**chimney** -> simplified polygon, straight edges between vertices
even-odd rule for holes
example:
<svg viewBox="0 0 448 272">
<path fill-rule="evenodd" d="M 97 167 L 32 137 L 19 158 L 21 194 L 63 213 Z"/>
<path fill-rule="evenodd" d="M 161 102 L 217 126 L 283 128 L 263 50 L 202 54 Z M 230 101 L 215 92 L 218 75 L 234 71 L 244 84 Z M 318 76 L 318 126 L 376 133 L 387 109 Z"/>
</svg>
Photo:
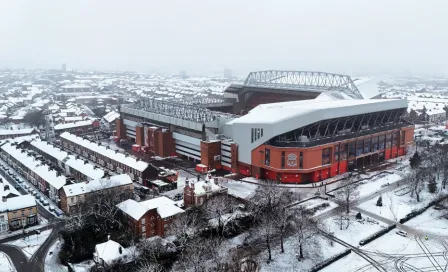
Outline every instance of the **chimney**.
<svg viewBox="0 0 448 272">
<path fill-rule="evenodd" d="M 3 189 L 6 191 L 7 190 L 9 190 L 9 185 L 4 185 Z"/>
<path fill-rule="evenodd" d="M 120 245 L 119 250 L 119 254 L 122 254 L 122 247 Z"/>
<path fill-rule="evenodd" d="M 3 196 L 2 198 L 2 202 L 7 202 L 7 200 L 6 196 Z"/>
<path fill-rule="evenodd" d="M 110 234 L 108 234 L 107 239 L 109 242 L 110 238 Z"/>
</svg>

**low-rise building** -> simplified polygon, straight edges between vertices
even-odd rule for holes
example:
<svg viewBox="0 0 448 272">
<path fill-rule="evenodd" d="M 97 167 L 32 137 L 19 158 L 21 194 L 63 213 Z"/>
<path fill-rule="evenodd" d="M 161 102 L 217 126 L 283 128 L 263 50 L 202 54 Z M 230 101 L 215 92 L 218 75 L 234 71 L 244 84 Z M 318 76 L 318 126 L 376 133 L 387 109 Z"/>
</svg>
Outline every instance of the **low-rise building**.
<svg viewBox="0 0 448 272">
<path fill-rule="evenodd" d="M 170 224 L 174 217 L 179 214 L 185 211 L 176 206 L 176 202 L 164 196 L 140 202 L 130 199 L 123 201 L 116 206 L 126 215 L 133 230 L 137 235 L 144 239 L 156 236 L 164 237 L 166 227 Z"/>
<path fill-rule="evenodd" d="M 0 132 L 0 139 L 14 138 L 17 137 L 26 136 L 34 134 L 39 134 L 39 132 L 37 129 L 31 128 L 26 128 L 24 129 L 10 129 L 12 130 L 5 129 L 1 129 Z"/>
<path fill-rule="evenodd" d="M 228 188 L 222 186 L 218 184 L 218 180 L 210 175 L 208 175 L 204 181 L 200 181 L 186 180 L 184 190 L 184 206 L 187 207 L 201 205 L 209 198 L 214 195 L 223 193 L 227 194 Z"/>
<path fill-rule="evenodd" d="M 88 140 L 70 133 L 65 132 L 60 135 L 60 140 L 63 147 L 93 161 L 98 164 L 120 174 L 123 173 L 127 174 L 134 180 L 144 185 L 148 185 L 150 180 L 156 179 L 158 176 L 158 169 L 152 165 L 137 158 L 132 157 L 128 154 L 124 154 L 116 150 L 112 150 L 109 146 L 105 146 L 100 143 Z"/>
<path fill-rule="evenodd" d="M 56 135 L 59 135 L 65 132 L 73 133 L 77 135 L 83 135 L 87 134 L 92 133 L 97 130 L 100 125 L 99 121 L 95 120 L 83 120 L 85 121 L 80 121 L 68 123 L 61 123 L 54 126 L 54 130 Z"/>
<path fill-rule="evenodd" d="M 121 174 L 123 175 L 119 175 L 108 177 L 110 178 L 97 179 L 90 181 L 77 183 L 63 186 L 60 195 L 60 199 L 61 209 L 68 214 L 73 213 L 78 211 L 79 205 L 82 202 L 91 194 L 100 192 L 104 190 L 112 190 L 117 198 L 117 202 L 127 199 L 132 197 L 133 191 L 133 183 L 129 176 L 125 174 Z"/>
<path fill-rule="evenodd" d="M 37 206 L 36 202 L 34 197 L 30 195 L 23 195 L 10 198 L 3 197 L 0 206 L 0 231 L 14 230 L 34 225 L 38 223 Z M 8 223 L 6 227 L 5 223 L 6 219 Z"/>
<path fill-rule="evenodd" d="M 95 246 L 95 251 L 93 255 L 93 260 L 99 265 L 108 268 L 116 261 L 120 259 L 126 260 L 130 252 L 118 243 L 110 239 L 106 242 L 102 243 Z"/>
</svg>

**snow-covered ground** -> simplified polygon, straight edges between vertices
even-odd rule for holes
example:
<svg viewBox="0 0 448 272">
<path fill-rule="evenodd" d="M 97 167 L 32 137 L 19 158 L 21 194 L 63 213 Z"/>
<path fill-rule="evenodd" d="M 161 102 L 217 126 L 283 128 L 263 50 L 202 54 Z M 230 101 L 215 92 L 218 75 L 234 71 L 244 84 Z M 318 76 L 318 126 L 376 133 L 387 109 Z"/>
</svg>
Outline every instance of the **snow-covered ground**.
<svg viewBox="0 0 448 272">
<path fill-rule="evenodd" d="M 319 209 L 313 214 L 313 216 L 317 216 L 330 210 L 335 209 L 339 205 L 334 202 L 330 201 L 320 198 L 314 198 L 291 207 L 293 209 L 301 208 L 308 209 L 313 209 L 319 207 L 323 207 Z M 328 204 L 328 206 L 325 205 Z"/>
<path fill-rule="evenodd" d="M 64 272 L 68 271 L 68 268 L 60 263 L 58 255 L 61 249 L 62 244 L 58 239 L 50 248 L 47 253 L 45 260 L 45 266 L 44 271 L 53 272 Z"/>
<path fill-rule="evenodd" d="M 382 195 L 382 207 L 376 206 L 378 198 L 371 199 L 358 206 L 363 209 L 364 209 L 383 217 L 392 220 L 396 221 L 402 218 L 414 210 L 416 210 L 425 206 L 431 201 L 435 199 L 439 194 L 429 194 L 426 189 L 420 193 L 420 202 L 417 201 L 415 196 L 411 197 L 408 188 L 402 187 L 393 192 L 391 191 L 386 193 Z M 407 192 L 409 193 L 400 196 L 399 195 Z"/>
<path fill-rule="evenodd" d="M 305 271 L 311 268 L 320 262 L 344 251 L 346 248 L 334 242 L 332 247 L 329 240 L 321 236 L 317 236 L 311 241 L 310 241 L 303 247 L 304 251 L 305 259 L 299 261 L 296 256 L 299 252 L 297 240 L 296 236 L 292 236 L 287 238 L 284 244 L 285 253 L 281 253 L 279 245 L 272 248 L 272 257 L 273 261 L 267 264 L 267 250 L 261 253 L 259 257 L 260 272 L 295 271 Z"/>
<path fill-rule="evenodd" d="M 411 236 L 407 237 L 403 237 L 396 234 L 394 230 L 361 248 L 363 251 L 377 262 L 387 271 L 444 271 L 447 261 L 445 254 L 447 253 L 443 245 L 433 239 L 426 240 Z M 359 271 L 370 272 L 379 271 L 364 259 L 352 252 L 352 253 L 320 271 L 327 272 L 339 271 L 350 272 Z M 425 251 L 433 254 L 434 258 L 426 256 L 421 246 L 426 247 Z M 435 269 L 434 264 L 438 267 L 438 263 L 442 269 Z"/>
<path fill-rule="evenodd" d="M 259 186 L 255 184 L 238 181 L 226 178 L 218 177 L 218 180 L 220 184 L 221 185 L 227 188 L 228 188 L 228 193 L 239 198 L 246 199 L 250 197 L 255 191 L 258 187 Z"/>
<path fill-rule="evenodd" d="M 381 174 L 370 179 L 359 182 L 357 189 L 359 193 L 358 196 L 360 198 L 369 195 L 378 191 L 386 184 L 391 184 L 396 182 L 402 179 L 402 177 L 395 173 L 393 174 Z"/>
<path fill-rule="evenodd" d="M 339 215 L 331 217 L 323 221 L 323 228 L 326 232 L 331 233 L 338 238 L 354 246 L 358 245 L 360 241 L 377 232 L 387 227 L 387 225 L 367 217 L 368 216 L 361 216 L 364 218 L 361 220 L 355 220 L 356 212 L 351 212 L 347 218 L 344 212 L 342 222 L 342 231 L 341 228 L 341 218 Z"/>
<path fill-rule="evenodd" d="M 16 271 L 16 270 L 12 262 L 8 256 L 2 252 L 0 252 L 0 272 L 9 272 Z"/>
<path fill-rule="evenodd" d="M 21 249 L 29 260 L 45 241 L 48 237 L 51 234 L 52 230 L 42 231 L 39 235 L 34 234 L 34 232 L 29 232 L 33 234 L 30 234 L 29 236 L 13 241 L 5 243 L 9 245 L 15 246 Z"/>
<path fill-rule="evenodd" d="M 416 228 L 422 231 L 432 233 L 443 236 L 448 236 L 448 219 L 442 217 L 448 214 L 446 210 L 435 210 L 434 208 L 430 208 L 422 214 L 412 219 L 405 223 L 405 225 Z"/>
</svg>

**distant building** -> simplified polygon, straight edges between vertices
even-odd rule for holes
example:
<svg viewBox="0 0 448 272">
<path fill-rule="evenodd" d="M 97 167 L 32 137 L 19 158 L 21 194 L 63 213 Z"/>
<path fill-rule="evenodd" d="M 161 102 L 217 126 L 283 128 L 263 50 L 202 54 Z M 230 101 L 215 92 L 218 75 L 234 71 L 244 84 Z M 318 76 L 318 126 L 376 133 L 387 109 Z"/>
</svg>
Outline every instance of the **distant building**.
<svg viewBox="0 0 448 272">
<path fill-rule="evenodd" d="M 181 70 L 179 74 L 181 78 L 186 78 L 187 76 L 187 75 L 186 71 L 182 70 L 182 72 Z"/>
<path fill-rule="evenodd" d="M 66 64 L 62 64 L 62 70 L 61 68 L 62 72 L 66 72 Z"/>
<path fill-rule="evenodd" d="M 232 70 L 230 69 L 224 69 L 224 78 L 231 79 L 232 77 Z"/>
</svg>

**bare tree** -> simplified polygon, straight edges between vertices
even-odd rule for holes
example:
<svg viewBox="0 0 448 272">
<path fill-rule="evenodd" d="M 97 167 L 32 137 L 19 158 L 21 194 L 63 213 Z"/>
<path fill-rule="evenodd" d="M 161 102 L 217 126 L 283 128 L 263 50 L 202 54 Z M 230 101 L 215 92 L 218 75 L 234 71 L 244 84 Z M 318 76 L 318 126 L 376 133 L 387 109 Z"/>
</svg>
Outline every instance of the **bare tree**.
<svg viewBox="0 0 448 272">
<path fill-rule="evenodd" d="M 295 210 L 292 216 L 293 218 L 292 222 L 299 248 L 299 256 L 302 260 L 304 258 L 303 249 L 304 245 L 308 244 L 310 238 L 317 234 L 318 229 L 316 222 L 312 218 L 312 213 L 303 208 L 295 209 Z"/>
<path fill-rule="evenodd" d="M 432 177 L 432 174 L 430 169 L 421 167 L 414 170 L 405 175 L 404 179 L 409 188 L 411 193 L 411 197 L 415 195 L 416 197 L 417 202 L 420 202 L 420 194 L 424 187 L 424 181 L 427 180 Z"/>
<path fill-rule="evenodd" d="M 169 225 L 166 231 L 166 236 L 174 235 L 176 238 L 176 242 L 179 248 L 182 248 L 187 245 L 187 244 L 199 230 L 200 220 L 199 215 L 197 211 L 187 211 L 187 212 L 177 215 Z"/>
<path fill-rule="evenodd" d="M 207 200 L 201 208 L 204 212 L 205 219 L 209 222 L 217 223 L 211 225 L 216 225 L 218 233 L 222 234 L 224 227 L 225 222 L 223 217 L 233 211 L 233 207 L 236 204 L 234 200 L 226 194 L 220 194 L 212 197 Z"/>
<path fill-rule="evenodd" d="M 343 179 L 339 184 L 336 195 L 344 208 L 346 213 L 349 215 L 351 202 L 356 199 L 359 195 L 359 191 L 357 189 L 356 178 L 353 176 L 351 176 L 347 179 Z"/>
<path fill-rule="evenodd" d="M 265 241 L 268 252 L 268 262 L 272 260 L 271 248 L 272 244 L 272 236 L 279 231 L 281 238 L 281 244 L 282 252 L 284 252 L 283 243 L 283 235 L 287 226 L 287 223 L 289 216 L 286 211 L 287 206 L 292 202 L 292 192 L 282 187 L 277 183 L 273 181 L 269 181 L 259 186 L 251 199 L 252 203 L 254 203 L 251 208 L 255 220 L 259 220 L 257 229 L 258 233 L 262 238 Z"/>
</svg>

